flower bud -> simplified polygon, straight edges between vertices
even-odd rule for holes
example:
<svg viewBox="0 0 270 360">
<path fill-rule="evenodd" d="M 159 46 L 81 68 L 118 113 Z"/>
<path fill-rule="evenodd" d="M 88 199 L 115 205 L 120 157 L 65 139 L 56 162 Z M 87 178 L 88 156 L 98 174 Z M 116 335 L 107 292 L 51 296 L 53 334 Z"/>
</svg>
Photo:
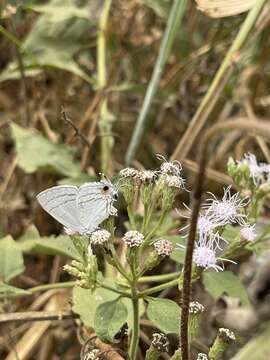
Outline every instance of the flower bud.
<svg viewBox="0 0 270 360">
<path fill-rule="evenodd" d="M 200 316 L 204 311 L 205 309 L 203 305 L 196 301 L 192 301 L 194 302 L 190 302 L 189 307 L 189 340 L 190 342 L 195 335 L 196 337 L 196 334 L 199 328 L 200 319 L 201 317 Z"/>
<path fill-rule="evenodd" d="M 208 360 L 208 358 L 207 354 L 203 353 L 198 353 L 197 358 L 197 360 Z"/>
<path fill-rule="evenodd" d="M 123 238 L 122 239 L 126 244 L 129 248 L 136 248 L 140 246 L 143 242 L 144 238 L 144 235 L 139 232 L 135 230 L 129 230 L 131 231 L 126 232 Z"/>
<path fill-rule="evenodd" d="M 218 360 L 222 358 L 223 354 L 231 343 L 235 341 L 235 337 L 234 333 L 230 330 L 225 328 L 221 328 L 218 330 L 218 334 L 213 345 L 212 346 L 209 352 L 209 358 L 212 360 Z"/>
<path fill-rule="evenodd" d="M 101 246 L 106 244 L 111 236 L 110 232 L 109 232 L 106 230 L 97 230 L 93 232 L 90 237 L 90 243 L 93 245 L 99 245 Z"/>
<path fill-rule="evenodd" d="M 165 239 L 159 239 L 153 243 L 155 250 L 159 256 L 164 257 L 168 256 L 172 253 L 173 249 L 173 246 L 171 242 Z"/>
<path fill-rule="evenodd" d="M 147 350 L 145 359 L 148 360 L 155 360 L 159 359 L 161 353 L 164 352 L 168 352 L 168 347 L 169 343 L 166 335 L 162 333 L 154 333 L 153 335 L 153 339 L 150 348 Z"/>
</svg>

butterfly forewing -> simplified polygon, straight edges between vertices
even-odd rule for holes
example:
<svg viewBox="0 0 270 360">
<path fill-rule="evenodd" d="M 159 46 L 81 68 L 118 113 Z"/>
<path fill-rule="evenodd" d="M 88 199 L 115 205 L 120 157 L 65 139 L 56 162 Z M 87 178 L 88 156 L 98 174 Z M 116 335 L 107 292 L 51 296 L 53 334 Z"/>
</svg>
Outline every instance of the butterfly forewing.
<svg viewBox="0 0 270 360">
<path fill-rule="evenodd" d="M 40 204 L 43 208 L 46 211 L 59 222 L 67 228 L 76 232 L 83 232 L 83 227 L 80 222 L 79 215 L 77 209 L 77 198 L 79 190 L 76 186 L 69 186 L 63 185 L 61 186 L 56 186 L 46 190 L 38 194 L 37 198 Z"/>
<path fill-rule="evenodd" d="M 82 225 L 86 228 L 88 232 L 94 231 L 100 224 L 103 221 L 110 215 L 109 210 L 111 199 L 107 197 L 102 194 L 102 183 L 94 182 L 92 183 L 87 183 L 81 186 L 78 193 L 77 200 L 77 207 L 80 221 Z"/>
</svg>

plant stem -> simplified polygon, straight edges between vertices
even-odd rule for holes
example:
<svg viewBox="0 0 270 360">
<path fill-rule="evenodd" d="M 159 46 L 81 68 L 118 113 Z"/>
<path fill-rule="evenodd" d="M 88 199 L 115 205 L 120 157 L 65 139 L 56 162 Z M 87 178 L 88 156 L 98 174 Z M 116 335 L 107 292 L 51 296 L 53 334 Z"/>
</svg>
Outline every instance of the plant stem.
<svg viewBox="0 0 270 360">
<path fill-rule="evenodd" d="M 97 81 L 98 89 L 104 89 L 107 84 L 106 59 L 106 31 L 110 8 L 111 8 L 112 0 L 105 0 L 99 22 L 99 29 L 97 41 Z M 102 103 L 100 109 L 100 114 L 99 127 L 101 135 L 101 168 L 104 173 L 108 173 L 110 166 L 111 151 L 113 144 L 113 138 L 111 135 L 111 119 L 108 118 L 107 102 L 106 98 Z"/>
<path fill-rule="evenodd" d="M 225 58 L 215 76 L 206 94 L 191 121 L 187 130 L 181 139 L 171 157 L 171 159 L 178 159 L 182 161 L 185 159 L 189 151 L 192 147 L 199 132 L 201 130 L 212 111 L 224 88 L 233 70 L 233 64 L 238 60 L 237 57 L 239 50 L 244 46 L 247 39 L 259 16 L 260 15 L 267 0 L 257 0 L 255 4 L 248 14 L 236 37 L 227 53 Z"/>
<path fill-rule="evenodd" d="M 156 282 L 160 282 L 170 280 L 176 278 L 178 278 L 181 273 L 182 272 L 175 272 L 173 273 L 161 275 L 147 276 L 141 277 L 138 281 L 138 283 L 145 283 Z"/>
<path fill-rule="evenodd" d="M 136 360 L 136 357 L 139 340 L 139 299 L 136 292 L 133 291 L 132 293 L 132 297 L 133 317 L 133 322 L 132 335 L 130 349 L 130 360 Z"/>
<path fill-rule="evenodd" d="M 164 67 L 168 58 L 173 42 L 178 30 L 179 30 L 179 26 L 183 17 L 187 2 L 187 0 L 174 0 L 166 27 L 166 29 L 162 41 L 158 56 L 153 72 L 151 79 L 148 86 L 142 107 L 133 132 L 132 138 L 127 151 L 126 158 L 126 163 L 129 165 L 132 161 L 143 136 L 146 125 L 148 113 L 154 97 L 159 85 L 160 80 L 163 72 Z"/>
<path fill-rule="evenodd" d="M 131 204 L 127 205 L 127 210 L 130 224 L 131 224 L 132 229 L 136 229 L 136 224 L 133 212 L 132 206 L 130 205 Z"/>
<path fill-rule="evenodd" d="M 147 289 L 140 292 L 138 294 L 139 297 L 144 297 L 160 291 L 172 286 L 176 286 L 178 283 L 178 279 L 176 279 L 171 281 L 160 285 Z"/>
<path fill-rule="evenodd" d="M 142 249 L 146 247 L 153 236 L 154 236 L 161 226 L 167 213 L 167 211 L 163 211 L 159 219 L 159 220 L 152 230 L 148 233 L 144 240 L 144 242 L 142 246 Z"/>
</svg>

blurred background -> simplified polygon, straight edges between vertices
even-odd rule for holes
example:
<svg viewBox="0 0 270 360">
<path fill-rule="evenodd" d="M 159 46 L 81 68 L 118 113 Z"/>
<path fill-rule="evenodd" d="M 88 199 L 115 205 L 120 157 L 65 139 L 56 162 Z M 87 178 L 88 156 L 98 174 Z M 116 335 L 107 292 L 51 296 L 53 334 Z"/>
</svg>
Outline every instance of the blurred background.
<svg viewBox="0 0 270 360">
<path fill-rule="evenodd" d="M 187 183 L 187 188 L 191 190 L 197 171 L 197 158 L 202 130 L 218 122 L 235 119 L 270 121 L 270 65 L 269 61 L 270 35 L 270 8 L 268 2 L 259 13 L 233 54 L 223 76 L 223 81 L 210 96 L 211 108 L 200 128 L 189 128 L 203 100 L 208 96 L 211 83 L 238 35 L 249 9 L 256 1 L 246 1 L 244 9 L 242 1 L 228 0 L 229 11 L 221 0 L 220 7 L 211 7 L 211 1 L 183 1 L 161 0 L 88 0 L 12 1 L 1 0 L 0 53 L 0 238 L 9 234 L 17 240 L 34 223 L 41 235 L 59 234 L 62 227 L 42 211 L 35 198 L 38 192 L 56 184 L 79 184 L 97 178 L 100 171 L 112 177 L 128 163 L 137 168 L 157 168 L 160 164 L 155 154 L 162 154 L 168 159 L 171 155 L 182 162 Z M 223 186 L 232 182 L 226 173 L 226 163 L 229 156 L 239 159 L 248 151 L 255 153 L 259 161 L 270 162 L 270 150 L 266 142 L 252 133 L 244 134 L 234 130 L 218 137 L 210 146 L 211 154 L 207 175 L 209 191 L 222 193 Z M 32 256 L 26 259 L 26 271 L 18 280 L 21 288 L 59 280 L 59 258 Z M 55 336 L 55 351 L 48 357 L 39 353 L 32 359 L 77 359 L 78 345 L 71 335 L 76 331 L 68 322 L 47 335 L 48 343 Z M 191 139 L 185 155 L 185 143 L 181 142 L 188 129 L 194 134 L 198 130 L 199 135 Z M 10 305 L 12 311 L 26 309 L 30 299 Z M 18 337 L 12 328 L 7 348 L 11 348 Z M 137 119 L 141 119 L 140 134 L 134 132 Z M 179 201 L 189 201 L 188 195 L 180 196 Z M 2 334 L 2 344 L 8 335 Z M 137 143 L 135 152 L 132 141 Z"/>
</svg>

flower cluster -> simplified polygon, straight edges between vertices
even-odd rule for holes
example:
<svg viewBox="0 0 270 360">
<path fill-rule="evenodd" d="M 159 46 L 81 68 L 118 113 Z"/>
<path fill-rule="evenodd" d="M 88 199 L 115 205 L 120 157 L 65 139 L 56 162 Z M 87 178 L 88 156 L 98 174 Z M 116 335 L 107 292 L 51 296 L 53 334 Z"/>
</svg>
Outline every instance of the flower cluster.
<svg viewBox="0 0 270 360">
<path fill-rule="evenodd" d="M 133 248 L 139 247 L 142 243 L 144 239 L 143 233 L 142 235 L 139 231 L 133 230 L 129 230 L 131 231 L 126 232 L 123 238 L 123 240 L 126 244 L 128 247 Z"/>
<path fill-rule="evenodd" d="M 111 235 L 107 230 L 101 230 L 101 229 L 93 232 L 90 236 L 90 245 L 103 245 L 107 243 Z"/>
<path fill-rule="evenodd" d="M 247 166 L 249 170 L 249 174 L 253 181 L 255 186 L 257 186 L 263 182 L 268 181 L 270 176 L 270 165 L 265 163 L 258 163 L 258 162 L 255 155 L 250 153 L 244 155 L 244 159 L 238 161 L 239 166 L 240 165 L 247 165 Z"/>
<path fill-rule="evenodd" d="M 224 190 L 224 194 L 221 200 L 218 200 L 212 193 L 210 198 L 206 200 L 202 207 L 204 211 L 203 213 L 199 215 L 197 223 L 197 229 L 198 237 L 194 247 L 193 260 L 196 265 L 205 269 L 212 268 L 217 271 L 222 271 L 223 267 L 217 264 L 218 260 L 231 261 L 217 257 L 218 250 L 222 250 L 221 242 L 226 243 L 226 240 L 220 235 L 225 226 L 229 224 L 238 224 L 242 226 L 243 235 L 242 236 L 253 240 L 255 235 L 253 227 L 249 226 L 246 222 L 246 214 L 243 212 L 248 203 L 248 198 L 243 199 L 238 192 L 231 194 L 231 185 Z"/>
<path fill-rule="evenodd" d="M 166 257 L 164 256 L 169 256 L 173 250 L 173 246 L 171 242 L 169 240 L 163 239 L 159 239 L 153 243 L 155 250 L 159 256 Z"/>
</svg>

